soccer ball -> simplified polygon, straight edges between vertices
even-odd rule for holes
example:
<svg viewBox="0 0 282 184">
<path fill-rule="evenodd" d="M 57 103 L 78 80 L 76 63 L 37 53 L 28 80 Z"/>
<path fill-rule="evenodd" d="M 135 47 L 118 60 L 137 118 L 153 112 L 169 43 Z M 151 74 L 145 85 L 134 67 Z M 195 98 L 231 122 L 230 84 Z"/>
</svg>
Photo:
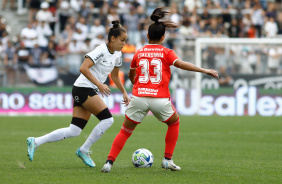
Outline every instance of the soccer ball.
<svg viewBox="0 0 282 184">
<path fill-rule="evenodd" d="M 142 148 L 137 150 L 133 153 L 132 158 L 132 162 L 135 167 L 142 168 L 151 167 L 154 161 L 153 155 L 149 150 Z"/>
</svg>

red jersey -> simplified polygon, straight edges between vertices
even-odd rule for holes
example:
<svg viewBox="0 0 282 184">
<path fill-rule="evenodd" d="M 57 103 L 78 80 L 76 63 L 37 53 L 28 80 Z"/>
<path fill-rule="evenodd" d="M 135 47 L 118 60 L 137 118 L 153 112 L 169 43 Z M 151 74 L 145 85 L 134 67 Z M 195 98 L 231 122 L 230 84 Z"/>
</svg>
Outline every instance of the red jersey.
<svg viewBox="0 0 282 184">
<path fill-rule="evenodd" d="M 136 72 L 135 83 L 133 87 L 132 95 L 141 97 L 146 96 L 160 98 L 170 98 L 169 85 L 171 74 L 170 66 L 175 62 L 178 58 L 174 51 L 164 47 L 160 45 L 153 44 L 149 44 L 144 47 L 136 52 L 131 63 L 131 68 L 136 68 Z"/>
</svg>

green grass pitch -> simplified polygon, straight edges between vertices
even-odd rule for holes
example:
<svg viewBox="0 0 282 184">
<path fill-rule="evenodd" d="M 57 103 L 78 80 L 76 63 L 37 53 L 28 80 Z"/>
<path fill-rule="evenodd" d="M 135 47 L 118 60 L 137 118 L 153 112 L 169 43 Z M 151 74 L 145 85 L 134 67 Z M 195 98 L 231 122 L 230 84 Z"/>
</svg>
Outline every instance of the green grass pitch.
<svg viewBox="0 0 282 184">
<path fill-rule="evenodd" d="M 160 165 L 163 158 L 164 142 L 167 126 L 157 121 L 155 117 L 149 116 L 138 126 L 120 154 L 113 166 L 111 173 L 100 173 L 100 170 L 105 162 L 114 138 L 119 131 L 123 121 L 124 116 L 114 116 L 115 123 L 103 136 L 98 142 L 91 147 L 93 152 L 91 156 L 96 164 L 95 168 L 86 167 L 75 154 L 76 149 L 82 145 L 98 121 L 93 116 L 80 136 L 53 143 L 48 143 L 41 146 L 36 150 L 33 162 L 28 161 L 26 139 L 30 136 L 40 136 L 59 128 L 69 126 L 71 116 L 65 117 L 2 117 L 0 119 L 0 183 L 37 183 L 121 183 L 175 183 L 179 184 L 188 183 L 211 183 L 215 184 L 220 183 L 264 183 L 269 184 L 282 183 L 282 117 L 225 117 L 213 116 L 207 117 L 191 116 L 181 117 L 179 138 L 174 154 L 174 162 L 180 166 L 182 170 L 178 172 L 168 171 L 161 169 Z M 153 153 L 155 160 L 151 168 L 135 168 L 131 162 L 131 157 L 134 151 L 139 148 L 147 148 Z"/>
</svg>

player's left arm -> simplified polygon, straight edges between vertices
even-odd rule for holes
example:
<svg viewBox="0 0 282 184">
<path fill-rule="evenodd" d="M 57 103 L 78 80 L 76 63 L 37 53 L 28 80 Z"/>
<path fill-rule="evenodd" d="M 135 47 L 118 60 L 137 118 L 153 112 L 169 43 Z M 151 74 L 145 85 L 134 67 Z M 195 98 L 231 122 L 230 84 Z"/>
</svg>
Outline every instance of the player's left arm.
<svg viewBox="0 0 282 184">
<path fill-rule="evenodd" d="M 182 61 L 183 60 L 178 59 L 174 62 L 174 66 L 178 68 L 182 68 L 180 69 L 191 71 L 204 73 L 213 77 L 218 78 L 218 74 L 217 71 L 216 71 L 212 69 L 206 69 L 199 67 L 198 67 L 191 63 Z"/>
<path fill-rule="evenodd" d="M 173 65 L 178 68 L 182 68 L 180 69 L 191 71 L 204 73 L 208 75 L 212 76 L 216 78 L 218 78 L 218 74 L 217 71 L 210 69 L 206 69 L 199 67 L 198 67 L 191 63 L 182 61 L 183 60 L 179 59 L 175 52 L 173 50 L 169 50 L 169 51 L 166 56 L 166 61 L 167 61 L 169 65 Z"/>
<path fill-rule="evenodd" d="M 126 91 L 119 77 L 119 69 L 118 67 L 114 67 L 114 68 L 111 73 L 111 77 L 112 79 L 115 84 L 123 94 L 123 102 L 125 105 L 129 105 L 128 104 L 130 100 Z"/>
</svg>

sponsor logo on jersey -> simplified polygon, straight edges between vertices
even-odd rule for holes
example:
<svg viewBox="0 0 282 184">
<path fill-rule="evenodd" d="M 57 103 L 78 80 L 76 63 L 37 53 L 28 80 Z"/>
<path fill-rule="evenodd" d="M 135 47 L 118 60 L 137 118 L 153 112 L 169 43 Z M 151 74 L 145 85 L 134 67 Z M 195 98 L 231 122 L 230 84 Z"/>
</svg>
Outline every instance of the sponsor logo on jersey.
<svg viewBox="0 0 282 184">
<path fill-rule="evenodd" d="M 100 59 L 100 58 L 104 56 L 104 54 L 102 53 L 98 55 L 94 60 L 96 61 Z"/>
<path fill-rule="evenodd" d="M 144 88 L 138 88 L 138 94 L 142 94 L 157 95 L 158 93 L 158 89 Z"/>
<path fill-rule="evenodd" d="M 104 60 L 103 59 L 103 63 L 106 63 L 108 61 Z M 109 63 L 112 64 L 112 62 Z"/>
<path fill-rule="evenodd" d="M 163 53 L 139 53 L 138 56 L 138 58 L 145 57 L 150 57 L 153 58 L 151 57 L 158 58 L 163 58 Z"/>
<path fill-rule="evenodd" d="M 144 48 L 144 51 L 163 51 L 163 48 L 159 49 L 161 48 Z"/>
</svg>

